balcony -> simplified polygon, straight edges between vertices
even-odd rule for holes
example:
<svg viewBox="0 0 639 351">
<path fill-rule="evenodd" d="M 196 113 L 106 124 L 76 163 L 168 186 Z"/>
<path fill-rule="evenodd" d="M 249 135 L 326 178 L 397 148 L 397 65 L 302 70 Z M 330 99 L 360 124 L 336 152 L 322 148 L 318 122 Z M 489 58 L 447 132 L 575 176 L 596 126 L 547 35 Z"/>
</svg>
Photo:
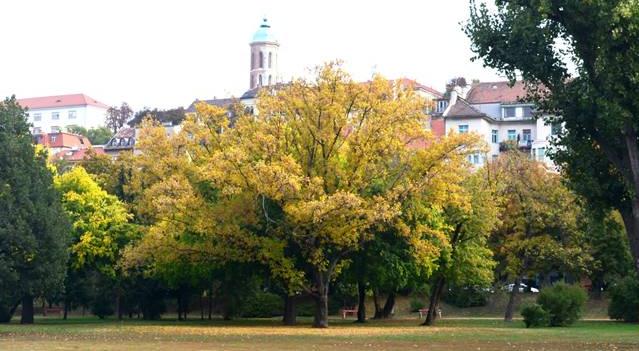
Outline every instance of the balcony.
<svg viewBox="0 0 639 351">
<path fill-rule="evenodd" d="M 524 152 L 528 152 L 531 150 L 533 141 L 531 140 L 506 140 L 508 141 L 503 141 L 499 143 L 499 151 L 502 152 L 513 150 L 517 149 Z"/>
</svg>

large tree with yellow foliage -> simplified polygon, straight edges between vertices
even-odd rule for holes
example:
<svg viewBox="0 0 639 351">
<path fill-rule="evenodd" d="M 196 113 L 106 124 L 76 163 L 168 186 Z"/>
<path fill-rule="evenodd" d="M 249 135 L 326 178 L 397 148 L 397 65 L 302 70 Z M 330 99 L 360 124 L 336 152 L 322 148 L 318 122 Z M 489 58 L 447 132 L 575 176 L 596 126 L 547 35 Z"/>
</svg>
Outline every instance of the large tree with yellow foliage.
<svg viewBox="0 0 639 351">
<path fill-rule="evenodd" d="M 463 177 L 459 170 L 464 167 L 467 155 L 482 148 L 474 135 L 457 135 L 436 139 L 425 129 L 429 117 L 423 113 L 427 103 L 410 89 L 378 76 L 366 83 L 357 83 L 335 63 L 318 67 L 313 79 L 299 79 L 276 89 L 262 89 L 257 102 L 258 115 L 245 115 L 238 105 L 231 112 L 203 103 L 197 106 L 197 113 L 185 122 L 182 134 L 168 138 L 160 127 L 146 124 L 141 134 L 139 164 L 142 194 L 139 207 L 152 221 L 144 240 L 131 253 L 130 258 L 166 263 L 188 256 L 199 262 L 258 261 L 269 267 L 271 274 L 292 294 L 304 292 L 313 296 L 317 305 L 314 327 L 328 327 L 328 294 L 331 283 L 348 263 L 350 257 L 384 228 L 394 228 L 410 245 L 410 253 L 424 268 L 434 269 L 439 248 L 435 241 L 447 240 L 443 232 L 428 225 L 428 216 L 441 210 L 441 203 L 450 200 Z"/>
</svg>

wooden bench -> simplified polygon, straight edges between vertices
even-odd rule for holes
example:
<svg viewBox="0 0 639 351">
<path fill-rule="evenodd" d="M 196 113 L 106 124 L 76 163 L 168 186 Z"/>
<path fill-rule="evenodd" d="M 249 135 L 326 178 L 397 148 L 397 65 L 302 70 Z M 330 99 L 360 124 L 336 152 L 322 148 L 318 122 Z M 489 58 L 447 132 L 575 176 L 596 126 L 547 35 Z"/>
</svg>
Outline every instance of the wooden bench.
<svg viewBox="0 0 639 351">
<path fill-rule="evenodd" d="M 429 309 L 427 308 L 421 308 L 423 309 L 418 309 L 419 317 L 421 319 L 423 319 L 424 316 L 428 314 Z M 441 318 L 442 316 L 442 314 L 441 309 L 438 308 L 436 312 L 438 317 Z"/>
<path fill-rule="evenodd" d="M 354 307 L 344 307 L 341 309 L 340 310 L 340 314 L 342 315 L 342 319 L 346 319 L 347 315 L 350 315 L 357 316 L 358 311 L 358 307 L 356 306 Z"/>
</svg>

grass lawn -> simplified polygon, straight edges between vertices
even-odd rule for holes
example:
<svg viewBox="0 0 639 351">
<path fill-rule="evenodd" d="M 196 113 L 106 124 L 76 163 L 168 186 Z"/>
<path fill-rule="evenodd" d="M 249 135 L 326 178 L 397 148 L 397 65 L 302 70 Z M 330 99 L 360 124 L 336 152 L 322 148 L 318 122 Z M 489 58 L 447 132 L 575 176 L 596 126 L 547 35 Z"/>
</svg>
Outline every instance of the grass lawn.
<svg viewBox="0 0 639 351">
<path fill-rule="evenodd" d="M 23 326 L 16 323 L 0 325 L 0 350 L 239 350 L 414 350 L 579 350 L 639 350 L 639 326 L 607 321 L 582 321 L 571 327 L 557 328 L 525 329 L 521 321 L 508 324 L 496 319 L 462 318 L 442 319 L 437 327 L 420 327 L 416 318 L 367 323 L 363 325 L 355 325 L 351 321 L 331 320 L 331 328 L 322 330 L 310 328 L 310 320 L 303 319 L 300 326 L 282 327 L 278 320 L 199 321 L 195 320 L 184 322 L 169 320 L 156 322 L 100 320 L 91 318 L 79 318 L 66 321 L 50 318 L 39 318 L 35 325 Z"/>
</svg>

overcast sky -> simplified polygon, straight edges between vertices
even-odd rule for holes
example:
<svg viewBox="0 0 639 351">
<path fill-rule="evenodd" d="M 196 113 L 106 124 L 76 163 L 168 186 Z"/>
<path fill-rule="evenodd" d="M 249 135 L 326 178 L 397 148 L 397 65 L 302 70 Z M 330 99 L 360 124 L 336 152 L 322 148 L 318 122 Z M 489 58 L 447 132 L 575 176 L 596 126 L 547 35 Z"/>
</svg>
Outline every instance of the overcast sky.
<svg viewBox="0 0 639 351">
<path fill-rule="evenodd" d="M 329 60 L 341 59 L 355 78 L 361 80 L 369 78 L 374 70 L 389 78 L 410 77 L 442 91 L 448 79 L 459 75 L 484 81 L 500 79 L 494 72 L 470 61 L 472 54 L 460 24 L 468 16 L 468 0 L 403 0 L 381 1 L 310 0 L 306 1 L 248 0 L 216 1 L 176 0 L 172 1 L 94 0 L 22 0 L 3 2 L 0 15 L 0 32 L 3 37 L 0 54 L 0 96 L 32 97 L 82 92 L 111 106 L 126 101 L 137 110 L 146 107 L 170 108 L 189 105 L 195 98 L 206 99 L 240 95 L 248 89 L 250 55 L 248 42 L 266 15 L 280 43 L 280 73 L 286 80 L 303 74 L 308 68 Z"/>
</svg>

